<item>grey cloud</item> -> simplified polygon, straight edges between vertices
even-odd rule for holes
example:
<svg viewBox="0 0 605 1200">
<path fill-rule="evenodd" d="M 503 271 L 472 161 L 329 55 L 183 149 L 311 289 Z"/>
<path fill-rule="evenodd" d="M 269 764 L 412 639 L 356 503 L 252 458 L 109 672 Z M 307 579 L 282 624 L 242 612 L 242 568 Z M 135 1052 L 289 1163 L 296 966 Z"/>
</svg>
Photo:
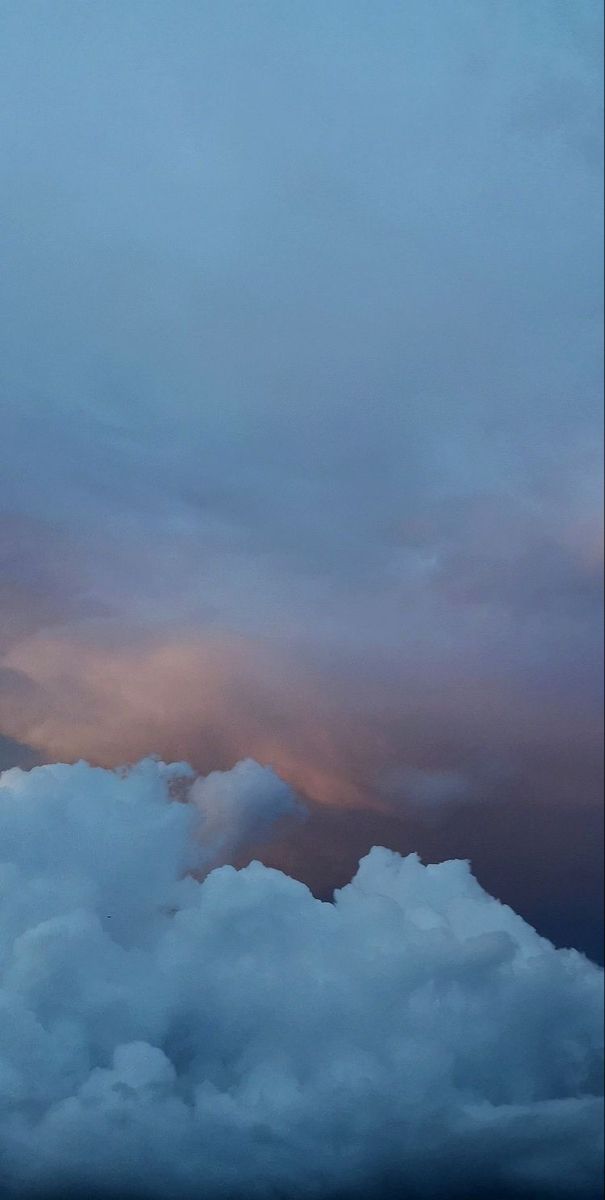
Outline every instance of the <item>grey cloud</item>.
<svg viewBox="0 0 605 1200">
<path fill-rule="evenodd" d="M 601 463 L 601 185 L 594 169 L 601 101 L 598 4 L 444 1 L 438 5 L 347 2 L 293 4 L 105 2 L 102 6 L 4 4 L 0 80 L 4 192 L 1 355 L 0 505 L 7 516 L 0 593 L 0 636 L 5 665 L 23 677 L 5 677 L 3 727 L 10 736 L 108 756 L 122 740 L 142 753 L 159 737 L 209 758 L 269 736 L 289 761 L 338 762 L 339 786 L 347 769 L 366 792 L 391 767 L 467 773 L 481 744 L 488 758 L 510 754 L 532 797 L 594 795 L 595 730 L 601 709 L 598 673 Z M 248 680 L 241 734 L 222 699 L 221 670 L 182 667 L 183 655 L 209 635 L 257 644 L 267 659 L 288 656 L 288 689 L 325 723 L 307 742 L 297 706 L 265 694 L 270 666 Z M 168 650 L 156 670 L 154 654 L 163 639 Z"/>
<path fill-rule="evenodd" d="M 448 804 L 457 804 L 472 799 L 474 789 L 469 779 L 459 772 L 449 771 L 434 771 L 409 768 L 392 769 L 381 782 L 381 790 L 383 794 L 392 796 L 394 794 L 430 812 L 433 808 Z"/>
<path fill-rule="evenodd" d="M 581 622 L 588 620 L 593 630 L 602 602 L 603 580 L 600 526 L 595 488 L 593 515 L 588 506 L 583 515 L 572 502 L 565 503 L 564 487 L 557 502 L 549 492 L 545 498 L 528 497 L 523 500 L 513 495 L 484 493 L 471 498 L 451 498 L 448 503 L 427 510 L 423 517 L 407 521 L 396 534 L 405 551 L 424 555 L 432 583 L 455 603 L 495 606 L 519 616 L 537 616 L 546 621 L 557 615 Z M 582 529 L 582 515 L 589 523 Z"/>
<path fill-rule="evenodd" d="M 0 772 L 15 767 L 19 767 L 25 769 L 39 764 L 40 758 L 36 751 L 31 747 L 14 739 L 0 734 Z"/>
<path fill-rule="evenodd" d="M 509 139 L 506 123 L 528 76 L 547 89 L 581 77 L 582 61 L 565 31 L 546 21 L 549 54 L 542 54 L 543 27 L 530 28 L 521 5 L 486 16 L 473 4 L 444 8 L 442 26 L 426 19 L 420 6 L 382 12 L 373 22 L 361 6 L 314 7 L 286 21 L 274 5 L 247 15 L 234 7 L 155 6 L 152 19 L 134 4 L 128 20 L 111 4 L 96 18 L 59 5 L 48 23 L 8 8 L 6 85 L 21 136 L 9 140 L 9 187 L 16 188 L 14 225 L 8 227 L 6 384 L 17 406 L 7 417 L 6 446 L 12 450 L 4 486 L 20 494 L 23 469 L 29 472 L 32 507 L 45 501 L 67 525 L 133 512 L 132 536 L 140 535 L 152 513 L 166 537 L 182 496 L 204 489 L 217 518 L 236 523 L 236 550 L 263 548 L 309 567 L 373 563 L 368 526 L 441 489 L 480 486 L 482 475 L 514 470 L 527 482 L 519 456 L 549 425 L 560 444 L 591 422 L 595 365 L 586 318 L 599 293 L 586 253 L 587 226 L 597 237 L 595 184 L 576 167 L 569 185 L 565 145 L 548 157 L 532 155 L 531 131 Z M 490 61 L 490 79 L 466 69 L 472 55 Z M 510 451 L 487 431 L 498 424 L 509 431 Z M 580 44 L 591 38 L 589 8 L 580 24 Z M 207 533 L 203 516 L 193 526 L 203 545 Z M 224 79 L 217 65 L 224 54 L 232 69 Z"/>
<path fill-rule="evenodd" d="M 284 1198 L 370 1195 L 381 1179 L 392 1192 L 426 1198 L 492 1194 L 592 1199 L 599 1185 L 602 1150 L 602 972 L 576 951 L 557 951 L 514 912 L 485 893 L 463 861 L 431 865 L 375 847 L 331 903 L 321 902 L 296 880 L 254 862 L 240 872 L 227 865 L 195 879 L 218 825 L 250 831 L 255 807 L 261 820 L 294 808 L 294 798 L 275 776 L 253 762 L 194 783 L 187 765 L 146 761 L 119 773 L 59 764 L 5 773 L 0 782 L 3 989 L 0 995 L 0 1143 L 7 1194 L 121 1193 L 125 1195 Z"/>
<path fill-rule="evenodd" d="M 59 527 L 45 520 L 42 514 L 34 517 L 14 512 L 0 513 L 0 649 L 4 651 L 19 640 L 37 631 L 52 629 L 74 622 L 107 615 L 109 606 L 89 594 L 92 582 L 85 549 L 77 544 Z"/>
</svg>

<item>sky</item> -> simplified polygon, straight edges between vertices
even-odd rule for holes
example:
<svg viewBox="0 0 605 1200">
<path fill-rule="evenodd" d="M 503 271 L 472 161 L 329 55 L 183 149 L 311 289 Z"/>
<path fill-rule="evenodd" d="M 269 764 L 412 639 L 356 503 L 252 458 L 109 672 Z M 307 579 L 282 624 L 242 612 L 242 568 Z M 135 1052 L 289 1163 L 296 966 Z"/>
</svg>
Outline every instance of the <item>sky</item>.
<svg viewBox="0 0 605 1200">
<path fill-rule="evenodd" d="M 154 754 L 210 772 L 249 757 L 274 767 L 306 802 L 306 826 L 277 840 L 268 856 L 324 896 L 350 879 L 358 859 L 376 843 L 431 859 L 470 858 L 480 882 L 548 936 L 599 957 L 602 593 L 601 444 L 601 11 L 593 0 L 474 1 L 187 2 L 51 3 L 0 5 L 2 180 L 0 523 L 0 766 L 84 759 L 108 767 Z"/>
<path fill-rule="evenodd" d="M 596 0 L 108 0 L 0 1 L 0 968 L 0 1158 L 8 1200 L 189 1200 L 391 1200 L 404 1190 L 411 1200 L 594 1200 L 599 1180 L 599 1020 L 602 1013 L 602 502 L 602 11 Z"/>
</svg>

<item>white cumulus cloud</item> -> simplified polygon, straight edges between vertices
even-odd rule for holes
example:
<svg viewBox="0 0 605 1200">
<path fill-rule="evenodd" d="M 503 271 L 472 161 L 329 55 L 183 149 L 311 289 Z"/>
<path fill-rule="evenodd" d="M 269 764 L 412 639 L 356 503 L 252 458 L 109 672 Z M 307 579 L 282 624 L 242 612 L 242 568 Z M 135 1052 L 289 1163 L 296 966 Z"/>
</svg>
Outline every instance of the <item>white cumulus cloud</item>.
<svg viewBox="0 0 605 1200">
<path fill-rule="evenodd" d="M 229 771 L 197 779 L 186 765 L 147 760 L 126 771 L 110 772 L 79 763 L 5 772 L 0 778 L 0 1188 L 8 1197 L 33 1195 L 266 1200 L 380 1195 L 589 1197 L 599 1193 L 603 973 L 577 952 L 556 950 L 511 910 L 486 894 L 462 861 L 424 867 L 418 859 L 375 848 L 331 904 L 319 901 L 299 882 L 256 862 L 240 872 L 227 865 L 207 870 L 247 840 L 265 834 L 275 818 L 298 812 L 294 795 L 271 770 L 247 761 Z"/>
</svg>

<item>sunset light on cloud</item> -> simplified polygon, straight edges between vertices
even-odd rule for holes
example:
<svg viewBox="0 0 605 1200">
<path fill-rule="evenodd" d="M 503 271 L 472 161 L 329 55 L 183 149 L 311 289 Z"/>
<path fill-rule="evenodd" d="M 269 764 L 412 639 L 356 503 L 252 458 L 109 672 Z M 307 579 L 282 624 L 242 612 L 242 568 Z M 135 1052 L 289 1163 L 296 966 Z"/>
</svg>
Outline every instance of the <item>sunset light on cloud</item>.
<svg viewBox="0 0 605 1200">
<path fill-rule="evenodd" d="M 0 4 L 0 112 L 3 191 L 0 350 L 0 928 L 2 935 L 0 1046 L 0 1184 L 10 1200 L 98 1200 L 357 1200 L 358 1196 L 442 1200 L 594 1200 L 598 1193 L 599 1048 L 595 1022 L 602 984 L 603 582 L 602 455 L 602 11 L 596 0 L 321 0 L 117 0 L 5 3 Z"/>
</svg>

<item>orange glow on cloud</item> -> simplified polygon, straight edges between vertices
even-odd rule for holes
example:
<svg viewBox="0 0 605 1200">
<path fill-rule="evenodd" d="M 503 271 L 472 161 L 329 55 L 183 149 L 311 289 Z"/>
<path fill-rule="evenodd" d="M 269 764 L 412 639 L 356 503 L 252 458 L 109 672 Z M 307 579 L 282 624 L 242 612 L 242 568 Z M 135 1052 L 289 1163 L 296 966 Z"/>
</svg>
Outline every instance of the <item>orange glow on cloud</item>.
<svg viewBox="0 0 605 1200">
<path fill-rule="evenodd" d="M 73 640 L 37 636 L 14 647 L 4 662 L 11 670 L 24 675 L 31 686 L 25 700 L 15 705 L 8 696 L 1 711 L 3 726 L 10 735 L 31 743 L 53 759 L 85 758 L 102 765 L 113 765 L 152 753 L 174 759 L 186 758 L 203 771 L 227 766 L 248 755 L 273 766 L 297 788 L 323 802 L 348 807 L 367 803 L 367 797 L 347 776 L 342 717 L 327 714 L 319 683 L 313 695 L 312 681 L 301 672 L 291 678 L 278 659 L 240 639 L 215 638 L 174 641 L 125 649 L 100 647 Z"/>
<path fill-rule="evenodd" d="M 66 633 L 62 636 L 36 635 L 13 646 L 4 659 L 5 690 L 0 703 L 0 723 L 5 734 L 34 746 L 46 760 L 84 758 L 107 767 L 153 754 L 172 760 L 185 759 L 201 772 L 227 768 L 246 756 L 272 766 L 300 792 L 319 803 L 336 807 L 393 810 L 405 796 L 382 787 L 381 780 L 401 777 L 401 767 L 453 772 L 479 761 L 479 777 L 468 798 L 483 801 L 488 796 L 491 776 L 482 775 L 481 762 L 503 763 L 507 777 L 524 777 L 527 794 L 548 803 L 591 803 L 601 732 L 590 714 L 572 710 L 542 693 L 520 695 L 519 688 L 494 681 L 427 672 L 424 677 L 399 674 L 322 672 L 300 656 L 287 655 L 276 645 L 227 636 L 176 638 L 141 643 L 122 637 L 119 644 L 99 645 Z"/>
</svg>

